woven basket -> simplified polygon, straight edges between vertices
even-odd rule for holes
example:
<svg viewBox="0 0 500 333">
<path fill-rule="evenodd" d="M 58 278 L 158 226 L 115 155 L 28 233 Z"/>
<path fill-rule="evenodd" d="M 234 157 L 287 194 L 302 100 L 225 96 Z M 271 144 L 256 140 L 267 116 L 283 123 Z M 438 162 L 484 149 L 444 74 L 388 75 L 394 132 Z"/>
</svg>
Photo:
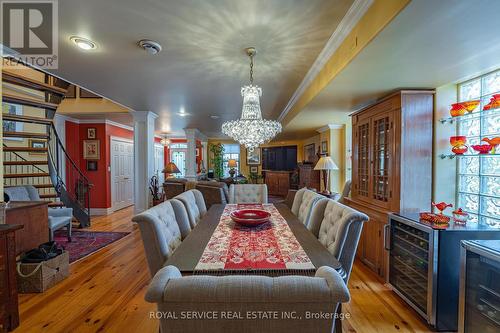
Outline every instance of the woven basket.
<svg viewBox="0 0 500 333">
<path fill-rule="evenodd" d="M 47 290 L 69 276 L 69 254 L 66 250 L 62 254 L 52 259 L 39 263 L 17 263 L 18 293 L 39 293 Z"/>
</svg>

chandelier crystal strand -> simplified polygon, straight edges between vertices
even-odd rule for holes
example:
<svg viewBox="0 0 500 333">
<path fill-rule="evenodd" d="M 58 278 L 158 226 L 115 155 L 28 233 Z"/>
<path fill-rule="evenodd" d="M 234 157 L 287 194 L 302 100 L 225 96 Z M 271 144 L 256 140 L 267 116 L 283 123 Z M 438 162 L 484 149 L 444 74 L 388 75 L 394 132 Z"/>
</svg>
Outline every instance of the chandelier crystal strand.
<svg viewBox="0 0 500 333">
<path fill-rule="evenodd" d="M 248 48 L 246 51 L 250 58 L 250 85 L 243 86 L 241 89 L 241 95 L 243 98 L 243 103 L 241 117 L 239 120 L 235 120 L 224 122 L 222 126 L 222 132 L 231 137 L 236 141 L 243 145 L 251 152 L 260 145 L 268 142 L 281 132 L 282 128 L 280 123 L 276 121 L 262 119 L 262 115 L 260 105 L 260 98 L 262 95 L 262 89 L 256 85 L 253 85 L 253 57 L 256 52 L 254 48 Z"/>
</svg>

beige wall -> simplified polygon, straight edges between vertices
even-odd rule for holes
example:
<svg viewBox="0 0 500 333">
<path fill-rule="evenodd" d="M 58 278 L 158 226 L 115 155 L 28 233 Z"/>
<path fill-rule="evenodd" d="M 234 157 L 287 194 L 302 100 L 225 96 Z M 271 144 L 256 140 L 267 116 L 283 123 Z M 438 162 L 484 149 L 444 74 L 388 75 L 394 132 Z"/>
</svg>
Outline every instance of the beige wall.
<svg viewBox="0 0 500 333">
<path fill-rule="evenodd" d="M 0 202 L 3 202 L 3 185 L 4 181 L 3 176 L 3 126 L 0 126 L 0 165 L 2 166 L 0 169 L 0 193 L 1 197 L 0 198 Z M 2 82 L 2 66 L 0 62 L 0 82 Z M 2 84 L 0 84 L 0 99 L 2 96 Z M 4 124 L 3 123 L 2 116 L 2 112 L 0 112 L 0 123 Z"/>
<path fill-rule="evenodd" d="M 457 102 L 457 86 L 453 83 L 436 89 L 434 120 L 434 145 L 433 168 L 433 190 L 432 199 L 438 202 L 442 201 L 456 205 L 455 199 L 456 187 L 456 181 L 457 159 L 442 159 L 438 156 L 442 154 L 451 154 L 451 147 L 449 141 L 450 136 L 456 135 L 456 124 L 441 124 L 440 119 L 450 116 L 449 111 L 451 104 Z"/>
</svg>

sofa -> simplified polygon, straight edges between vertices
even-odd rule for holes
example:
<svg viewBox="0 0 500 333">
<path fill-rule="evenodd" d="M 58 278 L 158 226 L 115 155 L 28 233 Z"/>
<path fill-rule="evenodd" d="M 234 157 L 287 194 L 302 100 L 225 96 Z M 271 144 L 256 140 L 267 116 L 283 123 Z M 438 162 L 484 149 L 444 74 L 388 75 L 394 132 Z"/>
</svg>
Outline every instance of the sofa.
<svg viewBox="0 0 500 333">
<path fill-rule="evenodd" d="M 181 178 L 168 178 L 164 180 L 163 186 L 165 197 L 166 200 L 171 199 L 178 195 L 182 193 L 186 190 L 186 185 L 188 181 L 187 179 Z"/>
<path fill-rule="evenodd" d="M 209 181 L 197 181 L 195 188 L 201 192 L 204 198 L 206 207 L 208 209 L 215 204 L 227 204 L 229 201 L 229 191 L 228 186 L 225 182 Z"/>
</svg>

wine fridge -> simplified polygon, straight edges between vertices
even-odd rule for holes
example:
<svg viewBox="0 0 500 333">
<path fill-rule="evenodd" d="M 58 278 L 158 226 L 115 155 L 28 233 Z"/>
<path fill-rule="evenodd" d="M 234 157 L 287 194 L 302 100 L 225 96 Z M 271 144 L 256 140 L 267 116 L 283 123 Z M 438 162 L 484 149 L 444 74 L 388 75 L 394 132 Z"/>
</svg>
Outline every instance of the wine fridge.
<svg viewBox="0 0 500 333">
<path fill-rule="evenodd" d="M 477 241 L 462 241 L 460 286 L 459 319 L 459 332 L 464 333 L 472 333 L 476 332 L 487 333 L 500 332 L 500 240 L 496 240 L 484 241 L 481 240 Z"/>
<path fill-rule="evenodd" d="M 460 268 L 460 240 L 489 239 L 500 239 L 500 230 L 474 224 L 465 226 L 455 225 L 451 222 L 448 226 L 437 226 L 419 221 L 419 214 L 389 214 L 389 220 L 384 233 L 385 248 L 388 252 L 388 282 L 395 293 L 399 296 L 424 318 L 426 322 L 437 330 L 454 331 L 458 329 L 459 276 Z"/>
</svg>

